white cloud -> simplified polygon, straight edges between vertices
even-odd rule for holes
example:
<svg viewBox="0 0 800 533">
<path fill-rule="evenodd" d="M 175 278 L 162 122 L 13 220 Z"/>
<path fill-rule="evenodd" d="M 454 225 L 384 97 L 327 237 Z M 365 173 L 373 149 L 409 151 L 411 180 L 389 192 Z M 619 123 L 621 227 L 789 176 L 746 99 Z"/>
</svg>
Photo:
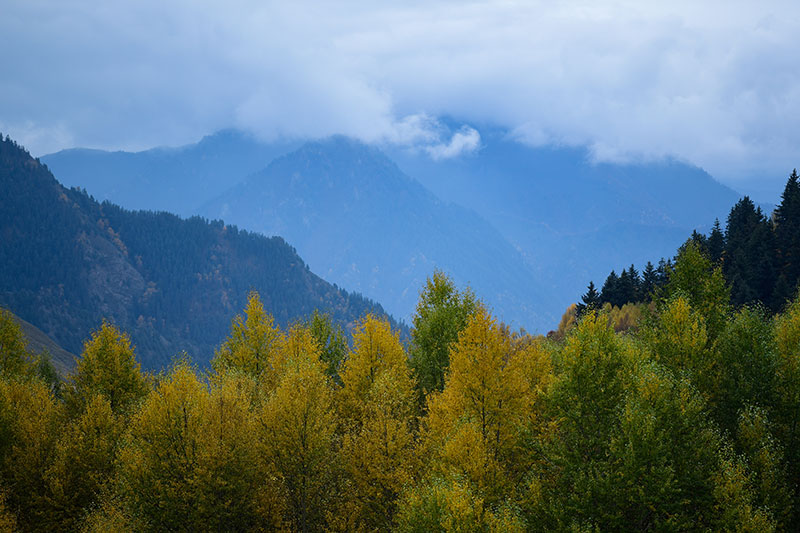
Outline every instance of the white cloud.
<svg viewBox="0 0 800 533">
<path fill-rule="evenodd" d="M 310 136 L 343 133 L 371 141 L 419 144 L 444 155 L 472 138 L 458 135 L 448 141 L 434 117 L 447 115 L 469 124 L 492 123 L 514 130 L 519 137 L 538 145 L 554 143 L 590 146 L 599 161 L 674 156 L 697 164 L 730 183 L 755 175 L 778 175 L 780 181 L 797 162 L 800 136 L 800 54 L 796 53 L 796 28 L 800 26 L 800 5 L 794 2 L 765 2 L 513 1 L 414 1 L 399 4 L 348 0 L 344 2 L 174 1 L 27 0 L 4 5 L 0 33 L 13 47 L 0 69 L 0 125 L 15 138 L 30 139 L 29 148 L 36 154 L 73 144 L 112 148 L 129 148 L 190 142 L 215 129 L 237 125 L 268 137 L 277 135 Z"/>
<path fill-rule="evenodd" d="M 464 126 L 452 136 L 448 143 L 441 143 L 425 147 L 425 151 L 435 160 L 453 158 L 465 153 L 473 152 L 480 147 L 480 136 L 478 131 L 468 126 Z"/>
</svg>

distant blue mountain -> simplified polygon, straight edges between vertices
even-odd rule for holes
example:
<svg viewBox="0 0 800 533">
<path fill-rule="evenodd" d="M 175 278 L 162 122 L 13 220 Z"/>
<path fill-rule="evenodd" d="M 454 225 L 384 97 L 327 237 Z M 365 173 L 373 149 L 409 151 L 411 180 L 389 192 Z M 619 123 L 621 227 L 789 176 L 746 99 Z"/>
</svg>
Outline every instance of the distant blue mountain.
<svg viewBox="0 0 800 533">
<path fill-rule="evenodd" d="M 693 230 L 708 231 L 717 217 L 723 222 L 740 195 L 715 180 L 701 169 L 673 160 L 628 164 L 592 163 L 589 152 L 585 148 L 531 147 L 514 140 L 503 130 L 483 128 L 481 148 L 454 159 L 434 160 L 423 152 L 395 149 L 388 152 L 405 172 L 415 177 L 442 199 L 473 209 L 492 224 L 523 253 L 530 264 L 559 296 L 562 309 L 581 294 L 590 279 L 601 283 L 610 270 L 671 256 Z"/>
<path fill-rule="evenodd" d="M 378 300 L 395 316 L 407 318 L 412 314 L 425 280 L 437 267 L 449 273 L 459 285 L 469 284 L 493 309 L 496 314 L 514 326 L 544 331 L 553 323 L 553 295 L 543 287 L 517 250 L 507 242 L 499 232 L 472 211 L 440 200 L 416 181 L 405 174 L 378 149 L 343 137 L 334 137 L 323 141 L 310 142 L 296 151 L 277 159 L 265 169 L 251 176 L 202 208 L 200 212 L 204 216 L 224 219 L 245 228 L 269 235 L 281 235 L 294 245 L 312 269 L 327 279 Z"/>
<path fill-rule="evenodd" d="M 76 148 L 65 150 L 40 158 L 59 178 L 65 186 L 84 188 L 98 200 L 106 200 L 123 205 L 128 208 L 171 212 L 185 216 L 191 215 L 201 205 L 229 188 L 248 175 L 263 168 L 274 158 L 296 148 L 301 142 L 282 139 L 271 143 L 264 143 L 245 133 L 235 130 L 224 130 L 205 137 L 197 143 L 175 148 L 156 148 L 140 152 L 106 151 Z"/>
<path fill-rule="evenodd" d="M 707 232 L 716 217 L 723 222 L 739 195 L 698 168 L 675 160 L 627 164 L 593 163 L 586 148 L 526 146 L 499 128 L 480 127 L 481 143 L 479 150 L 450 159 L 433 160 L 425 150 L 383 146 L 383 153 L 340 137 L 303 146 L 297 141 L 260 142 L 245 134 L 230 130 L 208 136 L 195 145 L 135 153 L 68 150 L 42 158 L 66 184 L 80 186 L 99 199 L 109 199 L 127 207 L 220 217 L 249 229 L 284 236 L 323 277 L 377 299 L 398 316 L 408 318 L 424 280 L 436 265 L 449 271 L 460 283 L 468 283 L 505 318 L 542 332 L 555 327 L 559 314 L 580 296 L 589 280 L 601 283 L 610 270 L 671 256 L 693 229 Z M 455 132 L 459 122 L 446 118 L 442 126 Z"/>
</svg>

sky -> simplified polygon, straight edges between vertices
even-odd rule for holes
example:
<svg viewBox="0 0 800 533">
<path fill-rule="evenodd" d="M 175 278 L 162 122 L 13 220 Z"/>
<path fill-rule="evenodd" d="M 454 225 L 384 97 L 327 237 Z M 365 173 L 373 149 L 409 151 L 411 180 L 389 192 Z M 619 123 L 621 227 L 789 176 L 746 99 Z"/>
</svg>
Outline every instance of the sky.
<svg viewBox="0 0 800 533">
<path fill-rule="evenodd" d="M 717 179 L 759 199 L 775 202 L 791 169 L 800 166 L 800 6 L 799 2 L 491 1 L 330 2 L 242 0 L 213 1 L 201 0 L 4 0 L 0 6 L 0 32 L 5 51 L 0 56 L 0 130 L 39 155 L 74 146 L 134 150 L 195 142 L 206 134 L 227 127 L 243 128 L 267 140 L 278 136 L 317 137 L 340 133 L 370 141 L 420 147 L 433 158 L 453 157 L 480 148 L 480 124 L 498 125 L 522 142 L 538 146 L 587 146 L 594 160 L 624 162 L 672 157 L 702 167 Z M 439 117 L 456 119 L 460 127 L 446 134 Z"/>
</svg>

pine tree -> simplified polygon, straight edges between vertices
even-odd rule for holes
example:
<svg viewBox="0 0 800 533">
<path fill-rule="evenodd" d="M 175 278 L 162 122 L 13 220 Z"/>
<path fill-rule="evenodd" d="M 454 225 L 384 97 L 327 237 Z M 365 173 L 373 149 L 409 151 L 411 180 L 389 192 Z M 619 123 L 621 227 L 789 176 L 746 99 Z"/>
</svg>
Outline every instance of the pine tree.
<svg viewBox="0 0 800 533">
<path fill-rule="evenodd" d="M 709 257 L 714 265 L 720 265 L 725 247 L 724 234 L 721 229 L 719 219 L 715 219 L 712 229 L 707 240 L 707 249 Z"/>
<path fill-rule="evenodd" d="M 785 187 L 780 205 L 776 208 L 774 215 L 775 237 L 777 252 L 777 271 L 781 280 L 776 288 L 773 298 L 773 307 L 778 308 L 787 300 L 793 297 L 800 278 L 800 179 L 795 168 L 790 176 Z"/>
<path fill-rule="evenodd" d="M 601 303 L 600 296 L 595 287 L 594 283 L 590 281 L 585 294 L 581 296 L 581 303 L 577 304 L 576 310 L 578 318 L 588 311 L 597 309 Z"/>
<path fill-rule="evenodd" d="M 601 290 L 601 294 L 600 297 L 601 303 L 609 303 L 612 305 L 623 305 L 619 303 L 619 278 L 613 269 L 606 279 Z"/>
<path fill-rule="evenodd" d="M 648 261 L 642 274 L 641 295 L 641 299 L 646 300 L 650 299 L 658 285 L 658 274 L 653 264 L 649 261 Z"/>
<path fill-rule="evenodd" d="M 735 306 L 759 301 L 768 306 L 772 301 L 775 281 L 775 253 L 774 236 L 769 222 L 748 197 L 744 197 L 732 209 L 729 215 L 725 239 L 726 244 L 723 265 L 723 272 L 731 287 L 731 301 Z"/>
</svg>

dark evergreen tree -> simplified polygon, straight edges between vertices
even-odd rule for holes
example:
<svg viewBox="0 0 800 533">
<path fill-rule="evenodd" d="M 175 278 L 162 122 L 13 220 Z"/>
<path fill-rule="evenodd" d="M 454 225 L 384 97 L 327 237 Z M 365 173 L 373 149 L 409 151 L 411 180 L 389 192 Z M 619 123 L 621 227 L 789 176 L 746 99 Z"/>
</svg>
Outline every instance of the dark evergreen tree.
<svg viewBox="0 0 800 533">
<path fill-rule="evenodd" d="M 711 231 L 707 239 L 707 243 L 706 250 L 707 248 L 709 258 L 713 264 L 718 265 L 721 263 L 725 245 L 724 234 L 720 225 L 719 219 L 715 219 L 715 221 Z"/>
<path fill-rule="evenodd" d="M 701 251 L 705 254 L 709 255 L 708 245 L 708 241 L 706 236 L 694 229 L 691 235 L 690 240 L 698 245 Z"/>
<path fill-rule="evenodd" d="M 613 269 L 602 286 L 600 300 L 601 304 L 609 303 L 612 305 L 619 305 L 619 278 Z"/>
<path fill-rule="evenodd" d="M 648 261 L 642 274 L 642 281 L 640 290 L 641 300 L 649 300 L 652 296 L 652 294 L 658 285 L 658 274 L 653 264 L 649 261 Z"/>
<path fill-rule="evenodd" d="M 756 207 L 749 197 L 745 197 L 734 206 L 729 215 L 725 241 L 725 248 L 723 264 L 723 271 L 731 289 L 731 301 L 736 306 L 759 301 L 768 305 L 772 302 L 775 283 L 775 253 L 774 236 L 770 223 L 763 214 L 760 208 Z"/>
<path fill-rule="evenodd" d="M 590 281 L 587 292 L 581 297 L 581 302 L 577 304 L 576 308 L 577 316 L 580 317 L 586 312 L 599 308 L 601 304 L 601 300 L 600 295 L 597 291 L 594 283 Z"/>
<path fill-rule="evenodd" d="M 795 168 L 790 176 L 785 187 L 780 205 L 776 209 L 773 216 L 776 248 L 776 266 L 778 278 L 772 300 L 774 307 L 780 307 L 788 299 L 793 297 L 800 278 L 800 179 Z"/>
</svg>

